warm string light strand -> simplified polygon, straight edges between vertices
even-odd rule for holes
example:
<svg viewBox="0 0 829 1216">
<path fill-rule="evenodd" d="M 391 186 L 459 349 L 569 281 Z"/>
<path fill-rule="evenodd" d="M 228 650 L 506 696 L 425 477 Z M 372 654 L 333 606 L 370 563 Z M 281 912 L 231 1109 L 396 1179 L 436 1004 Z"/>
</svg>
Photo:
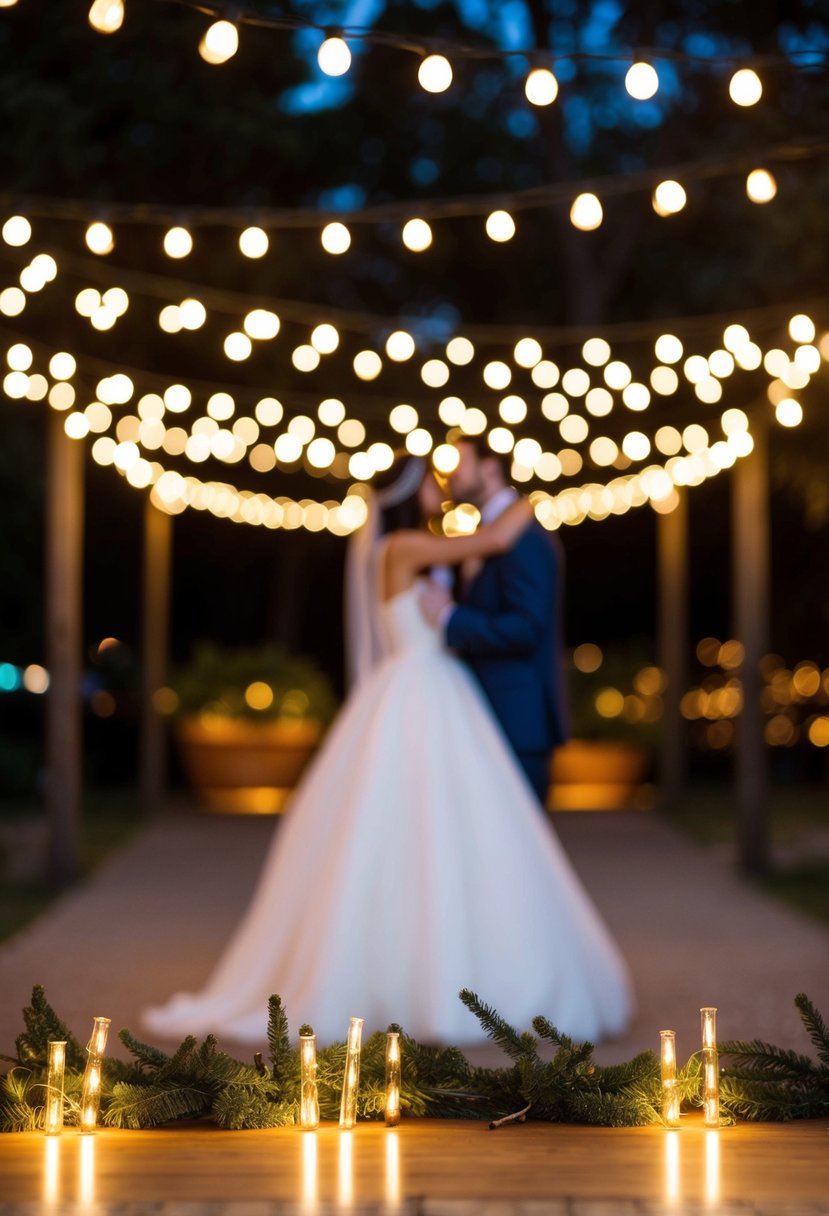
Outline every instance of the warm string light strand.
<svg viewBox="0 0 829 1216">
<path fill-rule="evenodd" d="M 352 249 L 354 227 L 398 224 L 400 244 L 411 253 L 425 253 L 435 242 L 434 223 L 483 216 L 483 230 L 492 243 L 508 244 L 518 232 L 517 214 L 558 206 L 567 206 L 572 226 L 587 233 L 602 226 L 607 200 L 648 192 L 651 206 L 658 217 L 666 219 L 685 210 L 693 184 L 729 177 L 742 176 L 747 199 L 756 205 L 768 204 L 778 195 L 778 182 L 771 165 L 809 162 L 829 155 L 829 140 L 805 139 L 767 145 L 631 173 L 594 177 L 517 190 L 457 197 L 394 201 L 345 211 L 310 208 L 169 207 L 162 204 L 102 202 L 0 194 L 0 209 L 18 209 L 5 223 L 14 239 L 5 238 L 7 244 L 24 245 L 32 232 L 27 216 L 73 221 L 85 224 L 85 246 L 97 256 L 106 257 L 117 247 L 117 225 L 149 225 L 164 228 L 160 244 L 166 256 L 176 262 L 187 258 L 197 245 L 192 230 L 235 228 L 240 254 L 255 261 L 268 255 L 274 233 L 299 229 L 316 230 L 323 251 L 337 257 Z"/>
<path fill-rule="evenodd" d="M 611 411 L 623 419 L 649 410 L 653 396 L 669 397 L 680 389 L 678 367 L 702 406 L 719 403 L 725 380 L 737 370 L 762 371 L 770 377 L 766 395 L 781 426 L 799 425 L 804 413 L 797 396 L 829 355 L 829 334 L 817 346 L 815 321 L 803 313 L 789 320 L 789 338 L 797 344 L 792 354 L 776 346 L 763 351 L 744 326 L 732 322 L 723 333 L 723 346 L 707 355 L 687 353 L 677 335 L 663 334 L 656 340 L 649 384 L 634 379 L 631 365 L 613 357 L 609 341 L 596 335 L 582 345 L 580 366 L 559 369 L 533 337 L 516 342 L 511 363 L 490 359 L 481 370 L 485 387 L 500 392 L 512 387 L 513 373 L 529 374 L 535 387 L 544 391 L 539 412 L 568 446 L 554 453 L 520 428 L 530 414 L 527 399 L 512 390 L 486 411 L 453 395 L 439 400 L 437 425 L 408 403 L 392 404 L 387 415 L 392 440 L 417 456 L 430 456 L 437 471 L 450 474 L 456 457 L 452 439 L 485 433 L 493 451 L 512 455 L 514 480 L 548 482 L 579 475 L 587 458 L 596 469 L 641 465 L 637 471 L 551 494 L 539 489 L 534 496 L 538 516 L 548 528 L 606 517 L 649 501 L 658 509 L 673 509 L 677 487 L 699 484 L 752 450 L 748 415 L 742 409 L 727 407 L 719 419 L 724 438 L 712 440 L 709 423 L 662 424 L 650 436 L 637 427 L 617 437 L 592 432 Z M 125 411 L 136 395 L 136 379 L 162 381 L 146 372 L 128 373 L 96 360 L 110 372 L 94 383 L 94 399 L 79 410 L 76 357 L 65 351 L 52 353 L 42 372 L 35 368 L 35 351 L 25 341 L 13 341 L 6 353 L 5 394 L 14 399 L 43 400 L 66 414 L 65 429 L 74 440 L 93 435 L 92 454 L 98 464 L 113 465 L 137 489 L 151 488 L 155 500 L 171 512 L 191 506 L 239 521 L 347 533 L 362 522 L 364 507 L 359 491 L 342 502 L 277 499 L 179 473 L 161 462 L 160 452 L 198 466 L 211 458 L 232 465 L 246 458 L 254 472 L 291 471 L 303 463 L 310 472 L 367 482 L 392 463 L 395 448 L 383 439 L 368 443 L 365 423 L 349 414 L 342 400 L 327 398 L 320 402 L 314 417 L 295 413 L 286 421 L 284 405 L 274 397 L 260 397 L 252 414 L 236 414 L 237 401 L 228 391 L 211 392 L 202 413 L 186 429 L 175 415 L 193 414 L 194 391 L 179 382 L 139 396 L 134 414 Z M 446 346 L 446 357 L 467 365 L 476 353 L 470 340 L 456 336 Z M 450 364 L 434 358 L 423 363 L 426 381 L 440 388 Z M 477 520 L 461 511 L 447 514 L 446 530 L 469 531 Z M 262 434 L 284 423 L 284 429 L 266 442 Z M 411 337 L 398 330 L 393 337 L 414 347 Z M 656 451 L 668 460 L 650 464 Z"/>
<path fill-rule="evenodd" d="M 625 67 L 624 88 L 632 100 L 647 101 L 656 95 L 661 84 L 657 64 L 692 65 L 720 76 L 729 71 L 728 96 L 735 105 L 748 108 L 762 99 L 763 85 L 758 69 L 771 72 L 824 69 L 827 57 L 823 47 L 783 53 L 758 55 L 733 54 L 702 56 L 664 47 L 621 48 L 602 53 L 574 50 L 560 53 L 544 48 L 521 49 L 469 44 L 363 27 L 333 27 L 297 17 L 278 16 L 246 11 L 240 5 L 228 6 L 203 3 L 199 0 L 161 0 L 188 9 L 212 20 L 205 28 L 197 48 L 204 62 L 218 67 L 232 59 L 240 49 L 239 27 L 287 32 L 315 31 L 321 36 L 316 58 L 321 71 L 334 79 L 348 74 L 353 62 L 352 47 L 380 48 L 405 53 L 417 61 L 417 81 L 425 92 L 438 95 L 447 91 L 455 80 L 454 63 L 522 61 L 527 67 L 523 90 L 528 102 L 538 107 L 553 104 L 559 93 L 559 80 L 554 71 L 561 62 Z M 113 34 L 122 27 L 125 11 L 123 0 L 94 0 L 89 11 L 89 23 L 101 34 Z"/>
</svg>

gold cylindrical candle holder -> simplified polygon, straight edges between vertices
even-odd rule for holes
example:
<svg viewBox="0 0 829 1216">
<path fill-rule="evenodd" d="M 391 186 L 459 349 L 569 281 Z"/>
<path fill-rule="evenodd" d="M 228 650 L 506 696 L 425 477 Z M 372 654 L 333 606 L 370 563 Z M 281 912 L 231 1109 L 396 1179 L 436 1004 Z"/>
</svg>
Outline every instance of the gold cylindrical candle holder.
<svg viewBox="0 0 829 1216">
<path fill-rule="evenodd" d="M 300 1029 L 301 1094 L 300 1103 L 300 1125 L 303 1130 L 313 1130 L 319 1127 L 319 1108 L 317 1074 L 316 1036 L 311 1027 L 306 1025 Z"/>
<path fill-rule="evenodd" d="M 709 1128 L 719 1127 L 719 1071 L 716 1028 L 717 1007 L 704 1007 L 700 1009 L 702 1041 L 702 1090 L 704 1125 Z"/>
<path fill-rule="evenodd" d="M 662 1092 L 662 1115 L 665 1125 L 671 1128 L 679 1127 L 680 1113 L 680 1098 L 676 1080 L 676 1051 L 675 1032 L 671 1030 L 660 1030 L 661 1049 L 660 1053 Z"/>
<path fill-rule="evenodd" d="M 389 1031 L 386 1036 L 385 1065 L 385 1124 L 389 1127 L 396 1127 L 400 1121 L 401 1056 L 400 1051 L 399 1032 Z"/>
<path fill-rule="evenodd" d="M 356 1118 L 357 1099 L 359 1084 L 362 1028 L 364 1022 L 363 1018 L 351 1017 L 349 1025 L 345 1067 L 342 1092 L 339 1125 L 341 1129 L 347 1130 L 353 1128 Z"/>
<path fill-rule="evenodd" d="M 62 1132 L 64 1120 L 64 1086 L 66 1041 L 50 1040 L 48 1046 L 48 1063 L 44 1126 L 47 1135 L 57 1135 Z"/>
<path fill-rule="evenodd" d="M 106 1048 L 110 1019 L 103 1017 L 95 1017 L 91 1036 L 87 1048 L 88 1057 L 83 1079 L 80 1113 L 80 1127 L 82 1132 L 92 1132 L 96 1129 L 100 1104 L 101 1092 L 103 1058 Z"/>
</svg>

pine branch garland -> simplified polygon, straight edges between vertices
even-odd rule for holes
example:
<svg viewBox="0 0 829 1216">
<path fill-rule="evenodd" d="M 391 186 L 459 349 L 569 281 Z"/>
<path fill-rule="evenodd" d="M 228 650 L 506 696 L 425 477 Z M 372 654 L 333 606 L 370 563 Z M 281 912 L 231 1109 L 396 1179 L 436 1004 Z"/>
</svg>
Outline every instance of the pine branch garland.
<svg viewBox="0 0 829 1216">
<path fill-rule="evenodd" d="M 282 1003 L 281 998 L 277 995 L 272 995 L 269 999 L 268 1008 L 269 1012 L 267 1034 L 269 1046 L 269 1056 L 274 1080 L 280 1083 L 290 1048 L 287 1016 Z"/>
<path fill-rule="evenodd" d="M 820 1014 L 805 993 L 799 993 L 795 998 L 795 1004 L 799 1011 L 805 1028 L 817 1052 L 819 1060 L 829 1069 L 829 1029 Z"/>
<path fill-rule="evenodd" d="M 66 1041 L 65 1059 L 67 1068 L 76 1069 L 85 1067 L 85 1050 L 68 1028 L 58 1017 L 46 998 L 43 985 L 35 985 L 32 991 L 31 1004 L 22 1011 L 26 1030 L 16 1040 L 17 1057 L 19 1062 L 46 1067 L 48 1060 L 48 1044 L 50 1040 Z"/>
<path fill-rule="evenodd" d="M 210 1109 L 211 1093 L 205 1088 L 198 1088 L 182 1080 L 170 1078 L 164 1080 L 157 1080 L 148 1085 L 131 1084 L 119 1082 L 112 1088 L 103 1118 L 105 1125 L 123 1129 L 147 1129 L 178 1120 L 196 1118 L 206 1113 Z"/>
<path fill-rule="evenodd" d="M 648 1050 L 621 1064 L 596 1066 L 592 1043 L 574 1041 L 542 1016 L 533 1020 L 533 1033 L 518 1031 L 475 994 L 465 989 L 460 998 L 511 1061 L 506 1067 L 474 1069 L 457 1047 L 437 1048 L 419 1043 L 399 1028 L 403 1058 L 401 1106 L 408 1115 L 444 1118 L 471 1117 L 498 1123 L 525 1119 L 609 1126 L 637 1126 L 661 1122 L 660 1061 Z M 103 1069 L 102 1116 L 105 1125 L 122 1128 L 148 1128 L 183 1119 L 210 1117 L 222 1128 L 236 1130 L 293 1125 L 298 1120 L 299 1050 L 291 1046 L 286 1012 L 278 995 L 269 1001 L 268 1041 L 271 1070 L 238 1060 L 219 1049 L 214 1035 L 201 1041 L 189 1035 L 171 1056 L 122 1031 L 119 1038 L 131 1054 L 130 1062 L 107 1058 Z M 722 1119 L 781 1120 L 829 1116 L 829 1031 L 819 1012 L 803 993 L 795 1002 L 819 1060 L 757 1040 L 722 1043 L 719 1051 L 728 1064 L 721 1076 Z M 37 985 L 23 1014 L 26 1031 L 17 1038 L 17 1059 L 0 1081 L 0 1131 L 30 1131 L 43 1127 L 48 1039 L 67 1041 L 66 1122 L 76 1122 L 86 1053 L 48 1003 L 43 989 Z M 361 1119 L 382 1119 L 385 1102 L 385 1034 L 377 1031 L 364 1042 L 358 1112 Z M 340 1042 L 318 1051 L 318 1081 L 321 1118 L 337 1119 L 347 1044 Z M 677 1073 L 677 1085 L 683 1109 L 701 1104 L 701 1060 L 695 1053 Z M 551 1060 L 539 1056 L 539 1041 L 555 1047 Z"/>
</svg>

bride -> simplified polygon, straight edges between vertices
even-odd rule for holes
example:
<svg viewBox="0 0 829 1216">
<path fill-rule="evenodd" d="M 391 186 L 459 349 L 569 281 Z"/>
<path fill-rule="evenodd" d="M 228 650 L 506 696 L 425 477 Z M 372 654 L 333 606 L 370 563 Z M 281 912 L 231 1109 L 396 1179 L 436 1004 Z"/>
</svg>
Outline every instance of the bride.
<svg viewBox="0 0 829 1216">
<path fill-rule="evenodd" d="M 323 1043 L 342 1039 L 350 1015 L 364 1017 L 367 1030 L 381 1029 L 394 1020 L 425 1043 L 473 1044 L 486 1036 L 457 996 L 467 986 L 522 1030 L 540 1013 L 574 1038 L 597 1040 L 623 1031 L 631 1015 L 632 997 L 625 964 L 535 800 L 475 680 L 420 615 L 418 584 L 430 568 L 507 551 L 530 523 L 533 509 L 522 499 L 472 537 L 448 538 L 431 535 L 424 523 L 440 511 L 441 492 L 423 459 L 399 457 L 383 489 L 372 494 L 367 523 L 356 541 L 359 624 L 356 637 L 360 679 L 303 780 L 271 845 L 251 903 L 202 992 L 178 995 L 144 1013 L 144 1026 L 162 1038 L 213 1032 L 239 1041 L 262 1042 L 266 1032 L 268 996 L 279 993 L 293 1025 L 310 1022 Z"/>
</svg>

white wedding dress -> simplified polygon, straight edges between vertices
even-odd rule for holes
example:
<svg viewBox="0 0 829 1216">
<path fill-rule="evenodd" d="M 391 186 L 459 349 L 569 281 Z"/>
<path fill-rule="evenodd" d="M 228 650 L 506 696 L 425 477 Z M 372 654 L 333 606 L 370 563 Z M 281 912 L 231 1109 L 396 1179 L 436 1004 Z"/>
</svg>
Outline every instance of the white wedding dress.
<svg viewBox="0 0 829 1216">
<path fill-rule="evenodd" d="M 575 1038 L 596 1040 L 622 1032 L 632 1013 L 632 997 L 626 966 L 518 768 L 478 686 L 463 664 L 444 650 L 436 632 L 421 618 L 415 586 L 382 606 L 383 625 L 392 651 L 349 698 L 296 794 L 272 844 L 249 909 L 202 992 L 174 996 L 165 1006 L 145 1011 L 144 1026 L 163 1038 L 214 1032 L 243 1042 L 264 1042 L 269 994 L 281 994 L 293 1032 L 309 1021 L 323 1043 L 344 1039 L 350 1016 L 363 1016 L 367 1033 L 398 1021 L 410 1035 L 427 1042 L 468 1045 L 485 1038 L 476 1018 L 458 1000 L 458 990 L 467 986 L 522 1031 L 538 1013 Z"/>
</svg>

